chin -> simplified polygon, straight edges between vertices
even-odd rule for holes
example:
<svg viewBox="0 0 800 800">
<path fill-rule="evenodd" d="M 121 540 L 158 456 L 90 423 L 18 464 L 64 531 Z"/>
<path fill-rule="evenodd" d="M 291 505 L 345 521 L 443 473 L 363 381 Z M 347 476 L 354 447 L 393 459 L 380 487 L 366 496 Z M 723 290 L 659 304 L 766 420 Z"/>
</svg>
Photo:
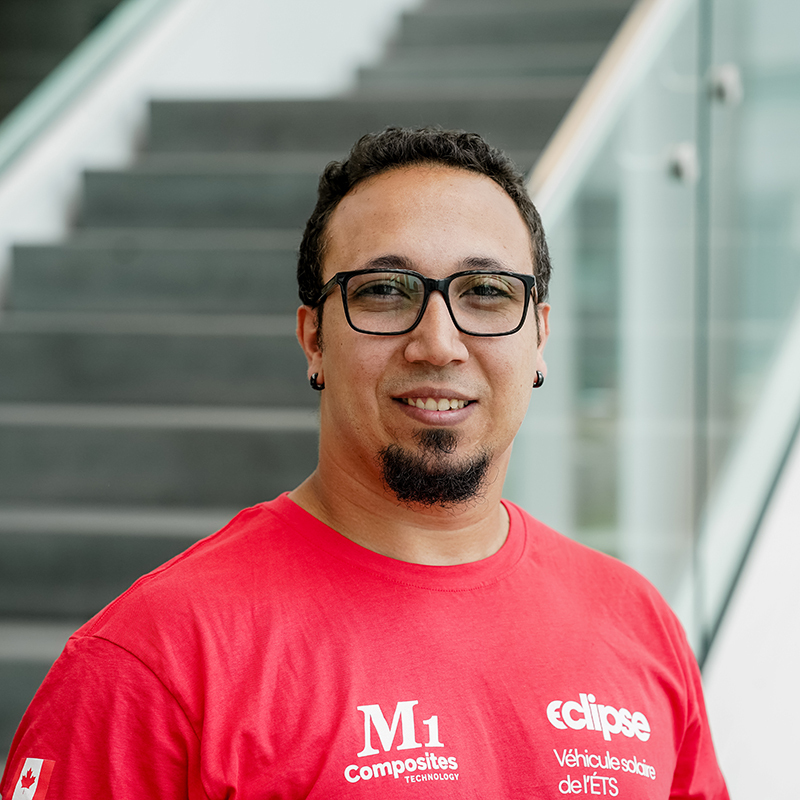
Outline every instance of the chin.
<svg viewBox="0 0 800 800">
<path fill-rule="evenodd" d="M 449 430 L 434 429 L 426 430 L 420 438 L 424 440 L 416 450 L 410 451 L 393 443 L 379 452 L 379 460 L 385 486 L 402 503 L 413 505 L 450 507 L 481 499 L 484 493 L 487 474 L 493 459 L 489 450 L 483 450 L 468 458 L 456 458 L 457 437 Z"/>
</svg>

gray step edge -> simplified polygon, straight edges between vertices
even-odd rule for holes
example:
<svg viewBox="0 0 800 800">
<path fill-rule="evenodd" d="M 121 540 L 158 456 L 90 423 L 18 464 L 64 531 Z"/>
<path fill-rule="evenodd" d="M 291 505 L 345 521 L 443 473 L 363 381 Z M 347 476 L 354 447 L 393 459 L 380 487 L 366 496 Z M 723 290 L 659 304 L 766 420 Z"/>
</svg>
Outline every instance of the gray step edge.
<svg viewBox="0 0 800 800">
<path fill-rule="evenodd" d="M 11 311 L 0 313 L 0 336 L 4 333 L 77 333 L 111 335 L 210 336 L 286 337 L 294 339 L 296 327 L 295 315 L 251 314 L 178 313 L 165 312 L 157 313 L 113 312 Z"/>
<path fill-rule="evenodd" d="M 227 408 L 206 407 L 134 406 L 89 404 L 9 403 L 0 403 L 0 425 L 22 427 L 47 427 L 148 429 L 253 431 L 258 432 L 281 431 L 311 432 L 318 430 L 319 423 L 317 410 L 274 408 L 264 409 L 243 407 Z"/>
<path fill-rule="evenodd" d="M 198 510 L 194 508 L 180 509 L 146 508 L 63 507 L 59 506 L 37 507 L 0 507 L 0 534 L 9 533 L 64 535 L 187 537 L 187 544 L 222 528 L 239 512 L 239 508 Z"/>
<path fill-rule="evenodd" d="M 231 249 L 261 250 L 266 249 L 297 250 L 302 233 L 301 229 L 277 229 L 255 230 L 247 228 L 207 228 L 202 230 L 179 228 L 94 228 L 90 226 L 70 232 L 68 240 L 51 242 L 18 241 L 14 247 L 62 247 L 69 250 L 119 248 L 130 246 L 140 249 L 191 250 Z"/>
<path fill-rule="evenodd" d="M 40 661 L 53 662 L 59 655 L 70 636 L 83 624 L 85 620 L 79 620 L 64 622 L 55 622 L 16 620 L 0 620 L 0 664 L 11 662 L 35 662 Z"/>
</svg>

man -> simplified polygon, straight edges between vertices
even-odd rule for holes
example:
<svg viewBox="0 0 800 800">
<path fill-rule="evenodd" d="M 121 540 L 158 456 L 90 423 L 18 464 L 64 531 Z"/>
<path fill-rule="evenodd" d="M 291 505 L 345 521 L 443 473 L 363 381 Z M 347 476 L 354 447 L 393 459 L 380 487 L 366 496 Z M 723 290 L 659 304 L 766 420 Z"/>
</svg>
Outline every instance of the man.
<svg viewBox="0 0 800 800">
<path fill-rule="evenodd" d="M 727 798 L 709 735 L 696 664 L 676 620 L 654 590 L 629 568 L 561 537 L 500 497 L 510 451 L 532 391 L 544 381 L 549 260 L 538 216 L 510 162 L 475 135 L 444 131 L 392 129 L 360 139 L 346 162 L 329 165 L 320 183 L 320 200 L 307 228 L 300 251 L 298 332 L 312 386 L 320 391 L 320 460 L 314 473 L 291 493 L 243 512 L 224 529 L 144 578 L 74 635 L 33 702 L 14 741 L 1 792 L 7 798 L 46 779 L 49 797 L 168 798 L 432 797 L 505 798 L 587 795 L 628 798 Z"/>
</svg>

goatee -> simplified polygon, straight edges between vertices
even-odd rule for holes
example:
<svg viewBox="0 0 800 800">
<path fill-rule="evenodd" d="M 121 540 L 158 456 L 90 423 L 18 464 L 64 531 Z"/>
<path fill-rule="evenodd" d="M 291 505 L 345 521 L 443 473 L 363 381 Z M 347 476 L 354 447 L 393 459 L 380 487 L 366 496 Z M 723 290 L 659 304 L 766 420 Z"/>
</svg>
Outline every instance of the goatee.
<svg viewBox="0 0 800 800">
<path fill-rule="evenodd" d="M 417 504 L 429 507 L 438 506 L 449 507 L 472 500 L 481 495 L 488 470 L 491 463 L 491 454 L 484 449 L 472 458 L 460 462 L 447 458 L 456 452 L 458 437 L 453 431 L 446 429 L 426 429 L 416 434 L 415 438 L 419 446 L 417 451 L 409 451 L 395 444 L 385 447 L 379 454 L 385 484 L 402 503 Z"/>
</svg>

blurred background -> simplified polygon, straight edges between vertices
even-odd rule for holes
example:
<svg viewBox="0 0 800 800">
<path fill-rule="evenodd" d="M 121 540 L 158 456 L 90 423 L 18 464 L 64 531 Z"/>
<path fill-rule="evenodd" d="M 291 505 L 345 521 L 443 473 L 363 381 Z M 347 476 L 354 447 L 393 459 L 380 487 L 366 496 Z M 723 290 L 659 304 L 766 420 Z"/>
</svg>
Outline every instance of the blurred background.
<svg viewBox="0 0 800 800">
<path fill-rule="evenodd" d="M 655 583 L 681 618 L 703 669 L 712 726 L 732 796 L 797 797 L 787 765 L 800 744 L 791 687 L 800 671 L 800 443 L 800 4 L 786 0 L 295 0 L 0 0 L 0 763 L 26 705 L 71 632 L 143 574 L 225 523 L 236 511 L 294 487 L 312 470 L 316 454 L 316 396 L 307 387 L 304 358 L 294 339 L 295 253 L 323 165 L 344 155 L 358 135 L 390 125 L 432 124 L 478 131 L 528 171 L 530 191 L 545 220 L 554 264 L 548 384 L 535 395 L 515 448 L 505 494 L 555 529 L 632 564 Z"/>
</svg>

